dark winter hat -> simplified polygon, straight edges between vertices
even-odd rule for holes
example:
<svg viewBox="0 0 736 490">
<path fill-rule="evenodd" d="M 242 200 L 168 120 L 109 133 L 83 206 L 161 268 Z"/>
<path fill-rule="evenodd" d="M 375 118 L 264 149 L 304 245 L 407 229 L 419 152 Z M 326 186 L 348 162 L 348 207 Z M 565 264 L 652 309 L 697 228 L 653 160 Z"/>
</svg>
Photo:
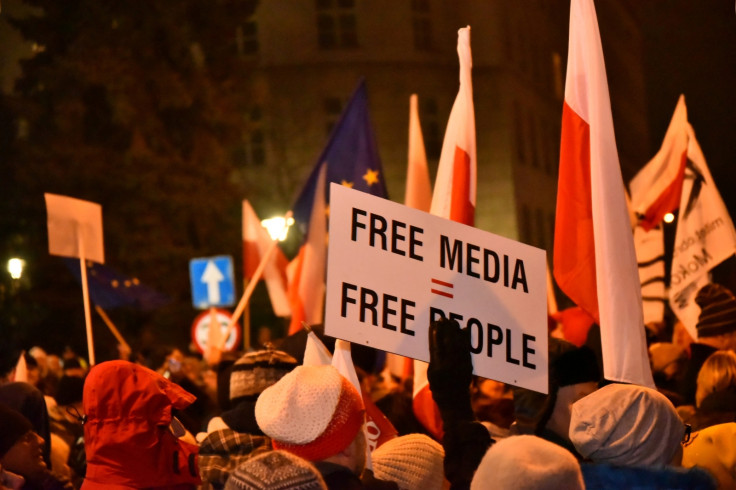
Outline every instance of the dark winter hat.
<svg viewBox="0 0 736 490">
<path fill-rule="evenodd" d="M 258 456 L 254 457 L 242 464 L 238 468 L 230 477 L 225 486 L 225 490 L 262 490 L 270 489 L 317 490 L 326 489 L 327 487 L 318 470 L 309 462 L 297 456 L 284 451 L 271 451 Z"/>
<path fill-rule="evenodd" d="M 0 459 L 27 433 L 33 430 L 31 423 L 20 413 L 0 403 Z"/>
<path fill-rule="evenodd" d="M 711 283 L 706 285 L 699 290 L 695 298 L 695 302 L 701 307 L 701 310 L 696 327 L 697 331 L 699 337 L 711 337 L 731 332 L 736 330 L 736 298 L 730 290 L 718 284 Z"/>
<path fill-rule="evenodd" d="M 296 359 L 284 352 L 276 350 L 262 350 L 245 354 L 233 365 L 230 377 L 230 395 L 231 407 L 244 400 L 255 401 L 262 391 L 275 383 L 285 375 L 296 367 L 298 363 Z"/>
<path fill-rule="evenodd" d="M 572 348 L 563 352 L 555 359 L 551 359 L 551 368 L 554 381 L 558 388 L 586 382 L 599 382 L 601 377 L 596 356 L 592 349 L 586 346 L 576 348 Z"/>
<path fill-rule="evenodd" d="M 76 376 L 67 376 L 65 375 L 60 378 L 57 388 L 55 399 L 58 405 L 62 406 L 71 405 L 78 402 L 82 402 L 83 396 L 84 379 Z"/>
</svg>

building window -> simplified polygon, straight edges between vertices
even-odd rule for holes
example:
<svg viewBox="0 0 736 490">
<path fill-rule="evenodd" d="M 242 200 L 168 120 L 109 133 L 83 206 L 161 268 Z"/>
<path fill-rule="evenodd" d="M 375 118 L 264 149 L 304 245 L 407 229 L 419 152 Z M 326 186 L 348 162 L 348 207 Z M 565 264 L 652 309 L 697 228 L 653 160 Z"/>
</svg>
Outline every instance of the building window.
<svg viewBox="0 0 736 490">
<path fill-rule="evenodd" d="M 420 119 L 422 124 L 422 131 L 425 143 L 425 150 L 427 158 L 431 160 L 436 160 L 440 158 L 442 147 L 442 135 L 438 118 L 438 112 L 436 100 L 432 98 L 421 99 Z"/>
<path fill-rule="evenodd" d="M 238 55 L 249 55 L 257 53 L 259 49 L 257 34 L 257 24 L 253 21 L 249 21 L 242 25 L 239 25 L 236 29 L 236 43 Z"/>
<path fill-rule="evenodd" d="M 552 56 L 552 72 L 554 91 L 556 97 L 560 100 L 562 100 L 564 93 L 563 76 L 562 59 L 559 53 L 553 51 Z"/>
<path fill-rule="evenodd" d="M 529 208 L 526 204 L 522 204 L 521 209 L 520 223 L 521 233 L 520 241 L 528 244 L 532 244 L 532 231 L 531 214 Z"/>
<path fill-rule="evenodd" d="M 325 50 L 347 48 L 354 48 L 358 46 L 355 10 L 354 0 L 316 0 L 318 44 L 320 48 Z"/>
<path fill-rule="evenodd" d="M 537 208 L 536 213 L 537 239 L 536 245 L 541 248 L 547 249 L 547 237 L 546 230 L 547 224 L 542 210 Z"/>
<path fill-rule="evenodd" d="M 411 4 L 412 8 L 414 47 L 420 51 L 429 51 L 433 48 L 431 20 L 430 15 L 429 0 L 412 0 Z"/>
<path fill-rule="evenodd" d="M 519 103 L 515 101 L 513 105 L 513 118 L 516 154 L 519 163 L 526 163 L 526 151 L 524 125 Z"/>
<path fill-rule="evenodd" d="M 342 112 L 343 107 L 343 103 L 339 97 L 329 97 L 324 99 L 323 104 L 326 122 L 326 131 L 328 136 L 330 135 Z"/>
<path fill-rule="evenodd" d="M 243 143 L 242 147 L 236 148 L 233 153 L 233 157 L 238 164 L 245 166 L 260 166 L 266 163 L 265 138 L 263 126 L 261 106 L 254 105 L 244 119 L 245 130 L 243 136 Z"/>
<path fill-rule="evenodd" d="M 530 152 L 530 159 L 533 167 L 539 167 L 539 157 L 537 137 L 536 123 L 532 111 L 528 115 L 529 146 Z"/>
</svg>

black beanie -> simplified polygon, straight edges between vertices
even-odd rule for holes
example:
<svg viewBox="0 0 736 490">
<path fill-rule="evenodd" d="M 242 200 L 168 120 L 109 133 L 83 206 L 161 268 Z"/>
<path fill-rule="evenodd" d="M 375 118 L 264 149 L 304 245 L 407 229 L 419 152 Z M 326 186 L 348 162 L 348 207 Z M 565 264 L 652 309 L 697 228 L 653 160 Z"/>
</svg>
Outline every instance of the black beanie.
<svg viewBox="0 0 736 490">
<path fill-rule="evenodd" d="M 711 337 L 731 332 L 736 330 L 736 299 L 731 291 L 724 287 L 718 284 L 707 284 L 700 289 L 695 297 L 695 301 L 701 308 L 696 329 L 699 337 Z"/>
<path fill-rule="evenodd" d="M 0 403 L 0 459 L 27 433 L 33 430 L 31 423 L 20 413 Z"/>
<path fill-rule="evenodd" d="M 61 406 L 71 405 L 78 402 L 81 402 L 83 398 L 84 379 L 76 376 L 68 376 L 64 375 L 59 380 L 56 392 L 55 399 L 58 405 Z"/>
</svg>

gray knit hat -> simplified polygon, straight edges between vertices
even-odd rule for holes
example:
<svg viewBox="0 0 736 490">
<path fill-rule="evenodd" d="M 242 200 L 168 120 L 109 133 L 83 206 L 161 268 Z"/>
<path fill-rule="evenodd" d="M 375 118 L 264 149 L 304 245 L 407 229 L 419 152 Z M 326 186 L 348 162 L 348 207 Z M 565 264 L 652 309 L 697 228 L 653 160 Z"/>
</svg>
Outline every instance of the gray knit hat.
<svg viewBox="0 0 736 490">
<path fill-rule="evenodd" d="M 583 456 L 596 462 L 627 466 L 639 465 L 660 467 L 670 463 L 685 433 L 685 427 L 672 403 L 662 394 L 655 390 L 641 386 L 621 384 L 612 384 L 606 386 L 572 404 L 569 436 L 577 451 Z"/>
<path fill-rule="evenodd" d="M 229 490 L 317 490 L 328 489 L 319 472 L 312 464 L 301 458 L 288 452 L 278 450 L 268 452 L 252 458 L 241 464 L 226 482 L 224 489 Z"/>
<path fill-rule="evenodd" d="M 736 330 L 736 298 L 730 290 L 718 284 L 711 283 L 704 286 L 699 290 L 695 298 L 695 302 L 699 305 L 701 309 L 697 324 L 696 326 L 698 337 L 710 337 L 719 335 Z"/>
</svg>

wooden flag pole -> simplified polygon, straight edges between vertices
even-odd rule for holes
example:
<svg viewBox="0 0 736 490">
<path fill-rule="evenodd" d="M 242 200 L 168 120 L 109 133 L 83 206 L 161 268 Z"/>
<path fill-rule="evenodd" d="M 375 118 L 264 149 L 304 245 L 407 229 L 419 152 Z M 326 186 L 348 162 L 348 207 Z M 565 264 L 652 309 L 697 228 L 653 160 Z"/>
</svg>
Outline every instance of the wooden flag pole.
<svg viewBox="0 0 736 490">
<path fill-rule="evenodd" d="M 274 239 L 258 265 L 243 294 L 231 318 L 228 323 L 226 334 L 220 344 L 220 349 L 224 348 L 225 342 L 229 337 L 243 312 L 256 286 L 260 279 L 271 256 L 275 251 L 279 241 L 278 238 Z M 285 214 L 285 222 L 288 229 L 288 220 L 294 215 L 291 210 Z"/>
<path fill-rule="evenodd" d="M 109 317 L 103 309 L 98 305 L 94 306 L 96 311 L 113 334 L 117 340 L 127 351 L 131 351 L 129 344 L 125 340 Z"/>
<path fill-rule="evenodd" d="M 95 365 L 95 359 L 93 337 L 88 284 L 87 277 L 87 270 L 85 256 L 84 241 L 78 227 L 77 230 L 77 234 L 80 259 L 80 265 L 82 284 L 86 329 L 89 361 L 90 367 Z"/>
</svg>

